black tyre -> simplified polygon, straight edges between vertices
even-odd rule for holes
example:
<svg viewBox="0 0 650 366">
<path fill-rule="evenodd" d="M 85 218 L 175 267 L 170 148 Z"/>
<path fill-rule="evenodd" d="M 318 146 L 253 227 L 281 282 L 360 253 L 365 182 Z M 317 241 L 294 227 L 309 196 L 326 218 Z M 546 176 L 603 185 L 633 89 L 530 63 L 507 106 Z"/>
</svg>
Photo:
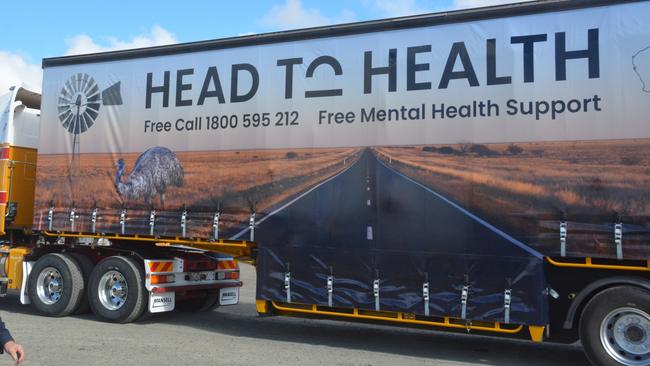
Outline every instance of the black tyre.
<svg viewBox="0 0 650 366">
<path fill-rule="evenodd" d="M 82 297 L 79 306 L 73 314 L 85 314 L 91 312 L 88 300 L 87 289 L 87 284 L 89 283 L 90 275 L 94 267 L 94 265 L 90 259 L 86 256 L 82 254 L 78 253 L 68 253 L 78 264 L 81 269 L 84 281 L 85 286 L 83 290 Z"/>
<path fill-rule="evenodd" d="M 93 312 L 104 320 L 119 323 L 127 323 L 136 320 L 145 310 L 147 303 L 147 297 L 144 282 L 144 269 L 133 259 L 128 257 L 114 256 L 103 260 L 96 265 L 91 274 L 89 283 L 88 296 L 89 303 Z"/>
<path fill-rule="evenodd" d="M 650 365 L 650 293 L 640 288 L 629 286 L 619 286 L 607 289 L 595 295 L 586 305 L 581 315 L 580 322 L 580 338 L 588 358 L 594 366 L 645 366 Z"/>
<path fill-rule="evenodd" d="M 211 311 L 219 307 L 219 290 L 207 292 L 206 296 L 194 299 L 184 301 L 176 303 L 176 309 L 183 312 L 206 312 Z"/>
<path fill-rule="evenodd" d="M 84 285 L 84 281 L 81 268 L 70 256 L 53 252 L 42 257 L 36 262 L 29 275 L 28 292 L 32 305 L 39 312 L 45 315 L 57 317 L 67 316 L 74 312 L 79 306 L 83 293 Z"/>
</svg>

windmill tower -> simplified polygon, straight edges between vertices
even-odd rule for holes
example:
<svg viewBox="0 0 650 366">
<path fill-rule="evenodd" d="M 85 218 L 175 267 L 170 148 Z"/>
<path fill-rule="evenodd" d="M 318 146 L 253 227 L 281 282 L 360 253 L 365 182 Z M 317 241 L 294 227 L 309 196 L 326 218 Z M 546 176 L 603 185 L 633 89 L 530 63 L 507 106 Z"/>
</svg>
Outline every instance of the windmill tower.
<svg viewBox="0 0 650 366">
<path fill-rule="evenodd" d="M 60 92 L 58 100 L 58 116 L 63 128 L 67 130 L 72 136 L 71 157 L 68 169 L 68 177 L 70 190 L 69 195 L 70 199 L 75 189 L 73 186 L 74 178 L 78 176 L 80 172 L 80 135 L 92 127 L 95 121 L 98 116 L 101 105 L 121 105 L 122 101 L 119 81 L 101 92 L 100 89 L 94 78 L 85 73 L 78 73 L 69 78 L 64 84 Z"/>
</svg>

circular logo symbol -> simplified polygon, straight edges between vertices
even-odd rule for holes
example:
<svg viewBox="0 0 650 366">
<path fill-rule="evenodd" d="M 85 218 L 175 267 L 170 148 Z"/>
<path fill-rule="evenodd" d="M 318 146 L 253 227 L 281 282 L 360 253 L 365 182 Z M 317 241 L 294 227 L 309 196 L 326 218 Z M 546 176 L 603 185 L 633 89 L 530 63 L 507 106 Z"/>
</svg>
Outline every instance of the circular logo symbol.
<svg viewBox="0 0 650 366">
<path fill-rule="evenodd" d="M 83 73 L 78 73 L 66 81 L 63 88 L 61 89 L 58 101 L 58 110 L 59 118 L 63 126 L 68 132 L 76 135 L 87 131 L 94 123 L 99 111 L 101 104 L 101 93 L 97 84 L 93 78 L 87 74 Z"/>
</svg>

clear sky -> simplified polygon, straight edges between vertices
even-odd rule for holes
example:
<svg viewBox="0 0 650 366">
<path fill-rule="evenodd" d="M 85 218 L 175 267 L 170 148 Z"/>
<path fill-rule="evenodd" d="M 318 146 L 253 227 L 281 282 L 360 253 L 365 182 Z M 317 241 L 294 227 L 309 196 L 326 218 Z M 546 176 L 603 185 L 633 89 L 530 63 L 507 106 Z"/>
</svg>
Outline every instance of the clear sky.
<svg viewBox="0 0 650 366">
<path fill-rule="evenodd" d="M 287 0 L 224 1 L 176 0 L 139 1 L 133 0 L 81 0 L 57 1 L 43 0 L 39 1 L 2 1 L 2 31 L 0 35 L 0 95 L 11 85 L 22 83 L 40 91 L 41 76 L 40 63 L 42 58 L 104 51 L 219 38 L 248 34 L 391 17 L 515 2 L 516 0 Z"/>
</svg>

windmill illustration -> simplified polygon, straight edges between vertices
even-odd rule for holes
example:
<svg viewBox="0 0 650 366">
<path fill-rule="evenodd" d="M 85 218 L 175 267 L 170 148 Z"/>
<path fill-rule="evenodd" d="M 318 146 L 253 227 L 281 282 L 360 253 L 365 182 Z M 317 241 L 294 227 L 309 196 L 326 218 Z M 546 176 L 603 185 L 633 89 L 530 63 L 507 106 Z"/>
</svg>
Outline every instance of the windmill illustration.
<svg viewBox="0 0 650 366">
<path fill-rule="evenodd" d="M 94 78 L 85 73 L 77 73 L 68 79 L 64 84 L 59 94 L 58 103 L 58 116 L 63 128 L 67 130 L 72 135 L 72 156 L 69 168 L 69 180 L 72 184 L 72 177 L 79 171 L 80 135 L 85 132 L 93 126 L 99 114 L 101 105 L 108 106 L 122 105 L 122 99 L 120 91 L 121 81 L 117 82 L 102 91 L 100 89 Z"/>
</svg>

